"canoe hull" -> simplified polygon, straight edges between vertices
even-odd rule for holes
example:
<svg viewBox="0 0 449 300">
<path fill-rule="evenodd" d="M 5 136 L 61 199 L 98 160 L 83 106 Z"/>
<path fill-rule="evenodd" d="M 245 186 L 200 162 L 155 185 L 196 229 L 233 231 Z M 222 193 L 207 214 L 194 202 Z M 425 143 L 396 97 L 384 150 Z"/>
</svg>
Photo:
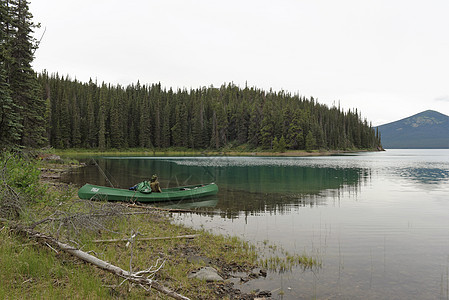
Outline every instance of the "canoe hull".
<svg viewBox="0 0 449 300">
<path fill-rule="evenodd" d="M 194 199 L 214 195 L 218 193 L 218 187 L 214 182 L 209 184 L 203 184 L 162 189 L 162 193 L 151 193 L 147 194 L 136 191 L 86 184 L 78 190 L 78 196 L 82 199 L 89 199 L 113 201 L 138 202 L 146 203 L 147 202 L 152 202 L 175 201 L 186 199 Z"/>
</svg>

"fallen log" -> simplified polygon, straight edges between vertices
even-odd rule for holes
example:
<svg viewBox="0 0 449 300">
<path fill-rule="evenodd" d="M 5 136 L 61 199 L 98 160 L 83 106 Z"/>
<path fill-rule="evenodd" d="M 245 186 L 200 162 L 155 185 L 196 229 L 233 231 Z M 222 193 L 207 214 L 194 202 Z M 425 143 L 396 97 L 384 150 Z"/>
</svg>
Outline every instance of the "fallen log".
<svg viewBox="0 0 449 300">
<path fill-rule="evenodd" d="M 148 286 L 158 291 L 175 299 L 189 300 L 189 298 L 177 293 L 162 285 L 156 281 L 140 275 L 134 272 L 130 272 L 98 258 L 72 246 L 61 242 L 50 236 L 37 232 L 25 227 L 12 225 L 11 229 L 14 231 L 33 239 L 46 246 L 50 245 L 68 253 L 82 260 L 108 272 L 112 273 L 129 281 L 144 286 Z M 0 221 L 7 221 L 0 218 Z"/>
<path fill-rule="evenodd" d="M 193 234 L 191 235 L 183 235 L 171 237 L 155 237 L 139 238 L 133 239 L 136 241 L 140 241 L 159 240 L 180 239 L 192 239 L 198 236 L 198 234 Z M 98 243 L 108 243 L 123 242 L 127 242 L 130 240 L 128 239 L 109 239 L 107 240 L 94 240 L 91 242 Z"/>
</svg>

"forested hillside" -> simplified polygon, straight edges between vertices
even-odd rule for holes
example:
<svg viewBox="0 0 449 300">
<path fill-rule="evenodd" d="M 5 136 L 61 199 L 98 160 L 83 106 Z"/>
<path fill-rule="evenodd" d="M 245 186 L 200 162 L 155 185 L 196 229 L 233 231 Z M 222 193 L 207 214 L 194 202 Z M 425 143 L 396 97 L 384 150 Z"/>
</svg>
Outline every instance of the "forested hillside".
<svg viewBox="0 0 449 300">
<path fill-rule="evenodd" d="M 342 112 L 339 108 L 318 104 L 313 98 L 308 99 L 284 92 L 265 91 L 252 87 L 241 88 L 231 84 L 224 85 L 219 88 L 209 87 L 188 90 L 182 89 L 175 90 L 162 88 L 160 84 L 143 85 L 139 83 L 125 87 L 108 85 L 104 83 L 100 85 L 92 81 L 85 83 L 52 74 L 43 73 L 39 75 L 39 82 L 43 89 L 42 98 L 46 99 L 47 137 L 50 145 L 59 148 L 98 148 L 102 149 L 138 147 L 149 148 L 165 148 L 174 147 L 198 149 L 220 149 L 226 147 L 234 148 L 243 145 L 247 148 L 280 149 L 331 149 L 376 148 L 380 144 L 376 132 L 366 120 L 362 120 L 357 111 Z"/>
<path fill-rule="evenodd" d="M 225 84 L 219 88 L 211 87 L 172 90 L 157 84 L 147 85 L 135 84 L 126 87 L 94 82 L 85 83 L 45 72 L 37 75 L 31 66 L 38 43 L 32 36 L 35 26 L 26 0 L 0 1 L 0 149 L 15 147 L 32 147 L 51 146 L 57 148 L 81 148 L 116 149 L 141 147 L 162 149 L 173 148 L 212 149 L 272 149 L 276 151 L 325 149 L 375 149 L 381 144 L 378 135 L 368 122 L 362 119 L 357 110 L 344 112 L 340 108 L 321 105 L 317 101 L 282 91 L 266 91 L 253 87 L 239 87 L 232 84 Z"/>
</svg>

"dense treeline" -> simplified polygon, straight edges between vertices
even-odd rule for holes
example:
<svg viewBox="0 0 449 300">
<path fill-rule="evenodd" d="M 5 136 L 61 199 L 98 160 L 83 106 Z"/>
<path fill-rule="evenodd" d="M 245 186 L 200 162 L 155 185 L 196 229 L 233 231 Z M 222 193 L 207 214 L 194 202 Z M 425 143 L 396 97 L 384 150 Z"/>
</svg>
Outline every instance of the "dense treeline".
<svg viewBox="0 0 449 300">
<path fill-rule="evenodd" d="M 37 77 L 31 66 L 37 43 L 32 36 L 33 30 L 36 26 L 32 21 L 32 16 L 29 10 L 27 0 L 1 0 L 0 5 L 0 146 L 20 145 L 24 146 L 37 147 L 45 144 L 45 122 L 44 117 L 45 99 L 40 96 L 40 87 L 37 81 Z"/>
<path fill-rule="evenodd" d="M 284 92 L 265 91 L 252 87 L 241 88 L 231 84 L 224 85 L 219 88 L 209 87 L 188 90 L 182 89 L 175 90 L 162 88 L 160 84 L 143 85 L 139 83 L 125 87 L 99 84 L 92 81 L 84 83 L 54 74 L 43 73 L 38 76 L 43 89 L 42 98 L 46 98 L 47 136 L 50 145 L 59 148 L 98 148 L 102 149 L 117 148 L 163 148 L 176 147 L 198 149 L 209 149 L 236 148 L 243 145 L 246 149 L 257 148 L 281 150 L 288 149 L 370 149 L 378 147 L 380 143 L 378 135 L 366 120 L 362 120 L 357 110 L 344 112 L 339 108 L 319 104 L 312 98 L 308 99 Z"/>
<path fill-rule="evenodd" d="M 357 110 L 344 112 L 339 108 L 319 104 L 312 98 L 308 99 L 282 91 L 265 91 L 252 87 L 241 88 L 232 84 L 208 88 L 168 90 L 159 84 L 143 85 L 139 83 L 125 87 L 93 82 L 85 83 L 45 72 L 37 75 L 31 66 L 38 43 L 32 36 L 35 26 L 26 0 L 1 0 L 0 5 L 0 149 L 17 146 L 36 147 L 48 145 L 58 148 L 97 148 L 102 149 L 117 148 L 179 148 L 208 149 L 239 148 L 248 149 L 259 148 L 280 151 L 288 149 L 302 150 L 323 149 L 372 149 L 380 146 L 380 138 L 367 121 L 362 119 Z"/>
</svg>

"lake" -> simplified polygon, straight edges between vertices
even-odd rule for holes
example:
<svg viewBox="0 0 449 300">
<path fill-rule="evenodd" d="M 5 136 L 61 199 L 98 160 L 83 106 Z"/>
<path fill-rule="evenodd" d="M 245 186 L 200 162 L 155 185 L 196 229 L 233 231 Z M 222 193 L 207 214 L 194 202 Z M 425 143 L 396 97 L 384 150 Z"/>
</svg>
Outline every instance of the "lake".
<svg viewBox="0 0 449 300">
<path fill-rule="evenodd" d="M 176 215 L 175 221 L 195 228 L 204 228 L 217 233 L 238 236 L 257 245 L 266 256 L 287 252 L 291 254 L 306 254 L 317 259 L 322 265 L 310 269 L 298 266 L 286 271 L 269 271 L 267 277 L 253 280 L 238 287 L 245 291 L 257 289 L 273 291 L 273 299 L 449 299 L 449 150 L 389 150 L 384 152 L 362 153 L 323 157 L 95 157 L 100 168 L 92 164 L 70 174 L 65 180 L 81 185 L 87 182 L 94 184 L 107 185 L 103 171 L 114 185 L 126 188 L 157 173 L 162 188 L 178 185 L 211 182 L 217 183 L 220 190 L 216 196 L 197 201 L 187 200 L 160 206 L 196 208 L 202 212 Z"/>
</svg>

